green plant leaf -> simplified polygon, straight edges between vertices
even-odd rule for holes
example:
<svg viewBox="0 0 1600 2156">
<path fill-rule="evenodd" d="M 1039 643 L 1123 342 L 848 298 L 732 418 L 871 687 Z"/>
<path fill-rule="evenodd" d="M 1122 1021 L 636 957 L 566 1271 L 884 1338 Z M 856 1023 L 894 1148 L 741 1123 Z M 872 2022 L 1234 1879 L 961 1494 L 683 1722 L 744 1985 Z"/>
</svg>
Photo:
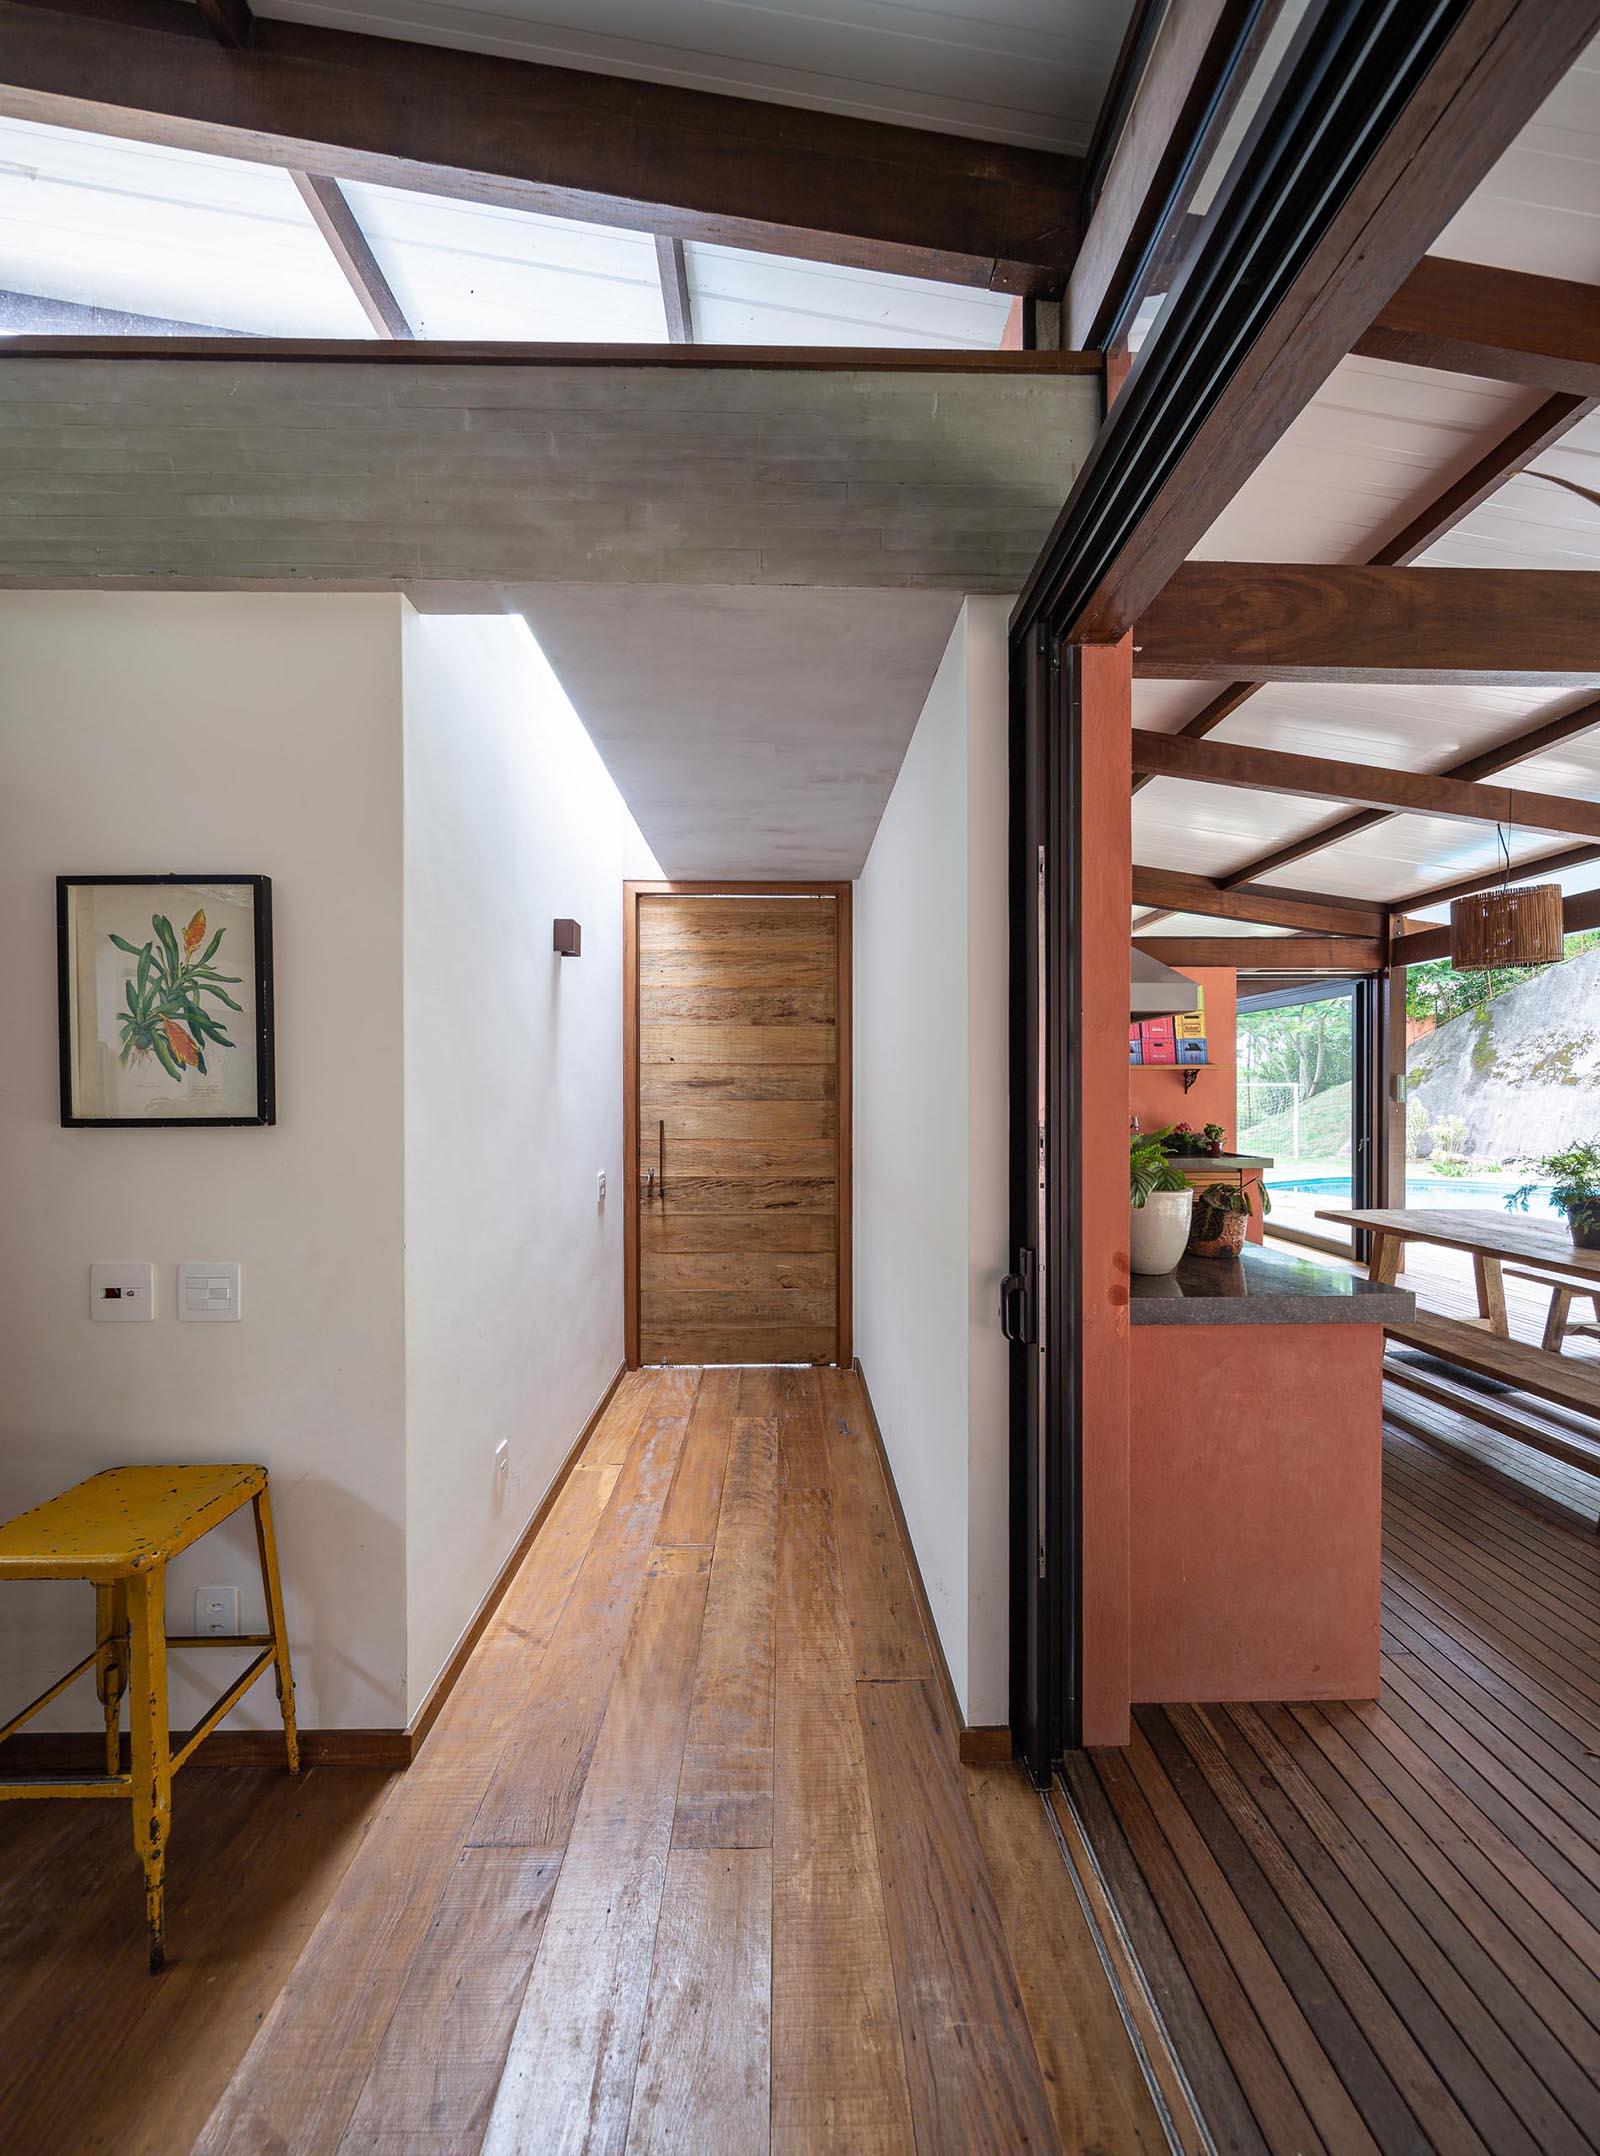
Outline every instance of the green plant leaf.
<svg viewBox="0 0 1600 2156">
<path fill-rule="evenodd" d="M 213 935 L 202 954 L 198 964 L 205 964 L 215 954 L 223 939 L 226 929 L 219 928 Z"/>
<path fill-rule="evenodd" d="M 132 982 L 125 980 L 124 985 L 125 998 L 130 1016 L 136 1020 L 140 1012 L 135 996 Z"/>
<path fill-rule="evenodd" d="M 137 993 L 142 998 L 145 992 L 151 968 L 152 956 L 152 946 L 146 943 L 139 955 L 137 974 Z"/>
<path fill-rule="evenodd" d="M 111 931 L 108 938 L 115 946 L 130 956 L 138 957 L 140 953 L 140 948 Z"/>
<path fill-rule="evenodd" d="M 182 1070 L 173 1056 L 164 1038 L 158 1030 L 151 1035 L 151 1043 L 158 1060 L 173 1079 L 181 1085 L 182 1081 Z"/>
<path fill-rule="evenodd" d="M 242 1012 L 242 1006 L 222 988 L 209 980 L 198 983 L 199 993 L 209 993 L 216 997 L 227 1007 L 235 1011 Z"/>
<path fill-rule="evenodd" d="M 161 941 L 167 957 L 169 974 L 174 980 L 182 969 L 182 963 L 177 938 L 170 921 L 165 915 L 152 915 L 152 925 Z"/>
</svg>

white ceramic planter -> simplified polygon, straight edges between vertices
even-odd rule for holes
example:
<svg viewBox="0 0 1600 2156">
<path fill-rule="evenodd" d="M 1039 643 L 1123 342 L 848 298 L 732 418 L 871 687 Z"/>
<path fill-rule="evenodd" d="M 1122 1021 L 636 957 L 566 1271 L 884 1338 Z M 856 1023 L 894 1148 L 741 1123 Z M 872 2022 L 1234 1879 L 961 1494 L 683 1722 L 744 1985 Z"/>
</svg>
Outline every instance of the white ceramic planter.
<svg viewBox="0 0 1600 2156">
<path fill-rule="evenodd" d="M 1131 1230 L 1130 1259 L 1132 1273 L 1143 1275 L 1162 1275 L 1172 1271 L 1184 1253 L 1190 1230 L 1194 1199 L 1192 1187 L 1181 1191 L 1151 1193 L 1143 1207 L 1130 1207 Z"/>
</svg>

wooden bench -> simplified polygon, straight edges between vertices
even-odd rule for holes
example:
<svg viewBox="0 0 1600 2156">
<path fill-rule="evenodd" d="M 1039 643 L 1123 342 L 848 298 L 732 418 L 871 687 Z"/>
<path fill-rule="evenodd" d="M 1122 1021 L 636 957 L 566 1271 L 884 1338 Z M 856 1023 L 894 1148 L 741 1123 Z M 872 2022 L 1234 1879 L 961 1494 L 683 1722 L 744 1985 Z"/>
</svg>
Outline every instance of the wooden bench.
<svg viewBox="0 0 1600 2156">
<path fill-rule="evenodd" d="M 1468 1322 L 1418 1311 L 1410 1318 L 1385 1326 L 1388 1339 L 1596 1420 L 1594 1441 L 1575 1431 L 1571 1437 L 1517 1419 L 1474 1397 L 1451 1391 L 1404 1363 L 1386 1360 L 1384 1373 L 1389 1380 L 1592 1475 L 1600 1476 L 1600 1363 L 1573 1362 L 1518 1341 L 1502 1338 Z"/>
<path fill-rule="evenodd" d="M 1541 1343 L 1544 1352 L 1559 1353 L 1566 1337 L 1573 1332 L 1600 1337 L 1600 1322 L 1593 1323 L 1574 1321 L 1570 1315 L 1573 1300 L 1579 1296 L 1588 1299 L 1594 1309 L 1596 1320 L 1600 1320 L 1600 1288 L 1591 1280 L 1574 1280 L 1547 1273 L 1510 1268 L 1505 1275 L 1550 1290 L 1551 1302 Z"/>
</svg>

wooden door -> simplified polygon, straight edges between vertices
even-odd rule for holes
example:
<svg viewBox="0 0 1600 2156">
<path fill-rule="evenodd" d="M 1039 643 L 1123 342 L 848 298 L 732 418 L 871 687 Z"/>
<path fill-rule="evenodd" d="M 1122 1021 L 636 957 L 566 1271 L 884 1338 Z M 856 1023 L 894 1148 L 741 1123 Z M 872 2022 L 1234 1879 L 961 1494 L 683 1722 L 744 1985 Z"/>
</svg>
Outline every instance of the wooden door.
<svg viewBox="0 0 1600 2156">
<path fill-rule="evenodd" d="M 627 890 L 627 1078 L 629 1151 L 628 1350 L 630 1363 L 825 1363 L 849 1360 L 849 886 L 628 885 Z"/>
</svg>

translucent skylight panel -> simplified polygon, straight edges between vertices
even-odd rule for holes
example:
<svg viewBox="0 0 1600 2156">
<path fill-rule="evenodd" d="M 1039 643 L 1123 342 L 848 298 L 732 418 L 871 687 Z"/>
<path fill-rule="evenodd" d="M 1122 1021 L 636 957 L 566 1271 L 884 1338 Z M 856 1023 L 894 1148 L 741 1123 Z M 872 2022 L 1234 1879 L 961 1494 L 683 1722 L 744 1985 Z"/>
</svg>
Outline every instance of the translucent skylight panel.
<svg viewBox="0 0 1600 2156">
<path fill-rule="evenodd" d="M 418 338 L 549 342 L 664 342 L 668 333 L 652 236 L 447 198 L 350 182 L 344 192 L 405 315 Z"/>
<path fill-rule="evenodd" d="M 962 286 L 691 242 L 685 247 L 695 342 L 729 344 L 998 349 L 1011 304 L 1009 296 Z"/>
<path fill-rule="evenodd" d="M 233 160 L 10 119 L 0 119 L 0 289 L 215 329 L 284 336 L 369 337 L 370 327 L 286 172 Z"/>
</svg>

